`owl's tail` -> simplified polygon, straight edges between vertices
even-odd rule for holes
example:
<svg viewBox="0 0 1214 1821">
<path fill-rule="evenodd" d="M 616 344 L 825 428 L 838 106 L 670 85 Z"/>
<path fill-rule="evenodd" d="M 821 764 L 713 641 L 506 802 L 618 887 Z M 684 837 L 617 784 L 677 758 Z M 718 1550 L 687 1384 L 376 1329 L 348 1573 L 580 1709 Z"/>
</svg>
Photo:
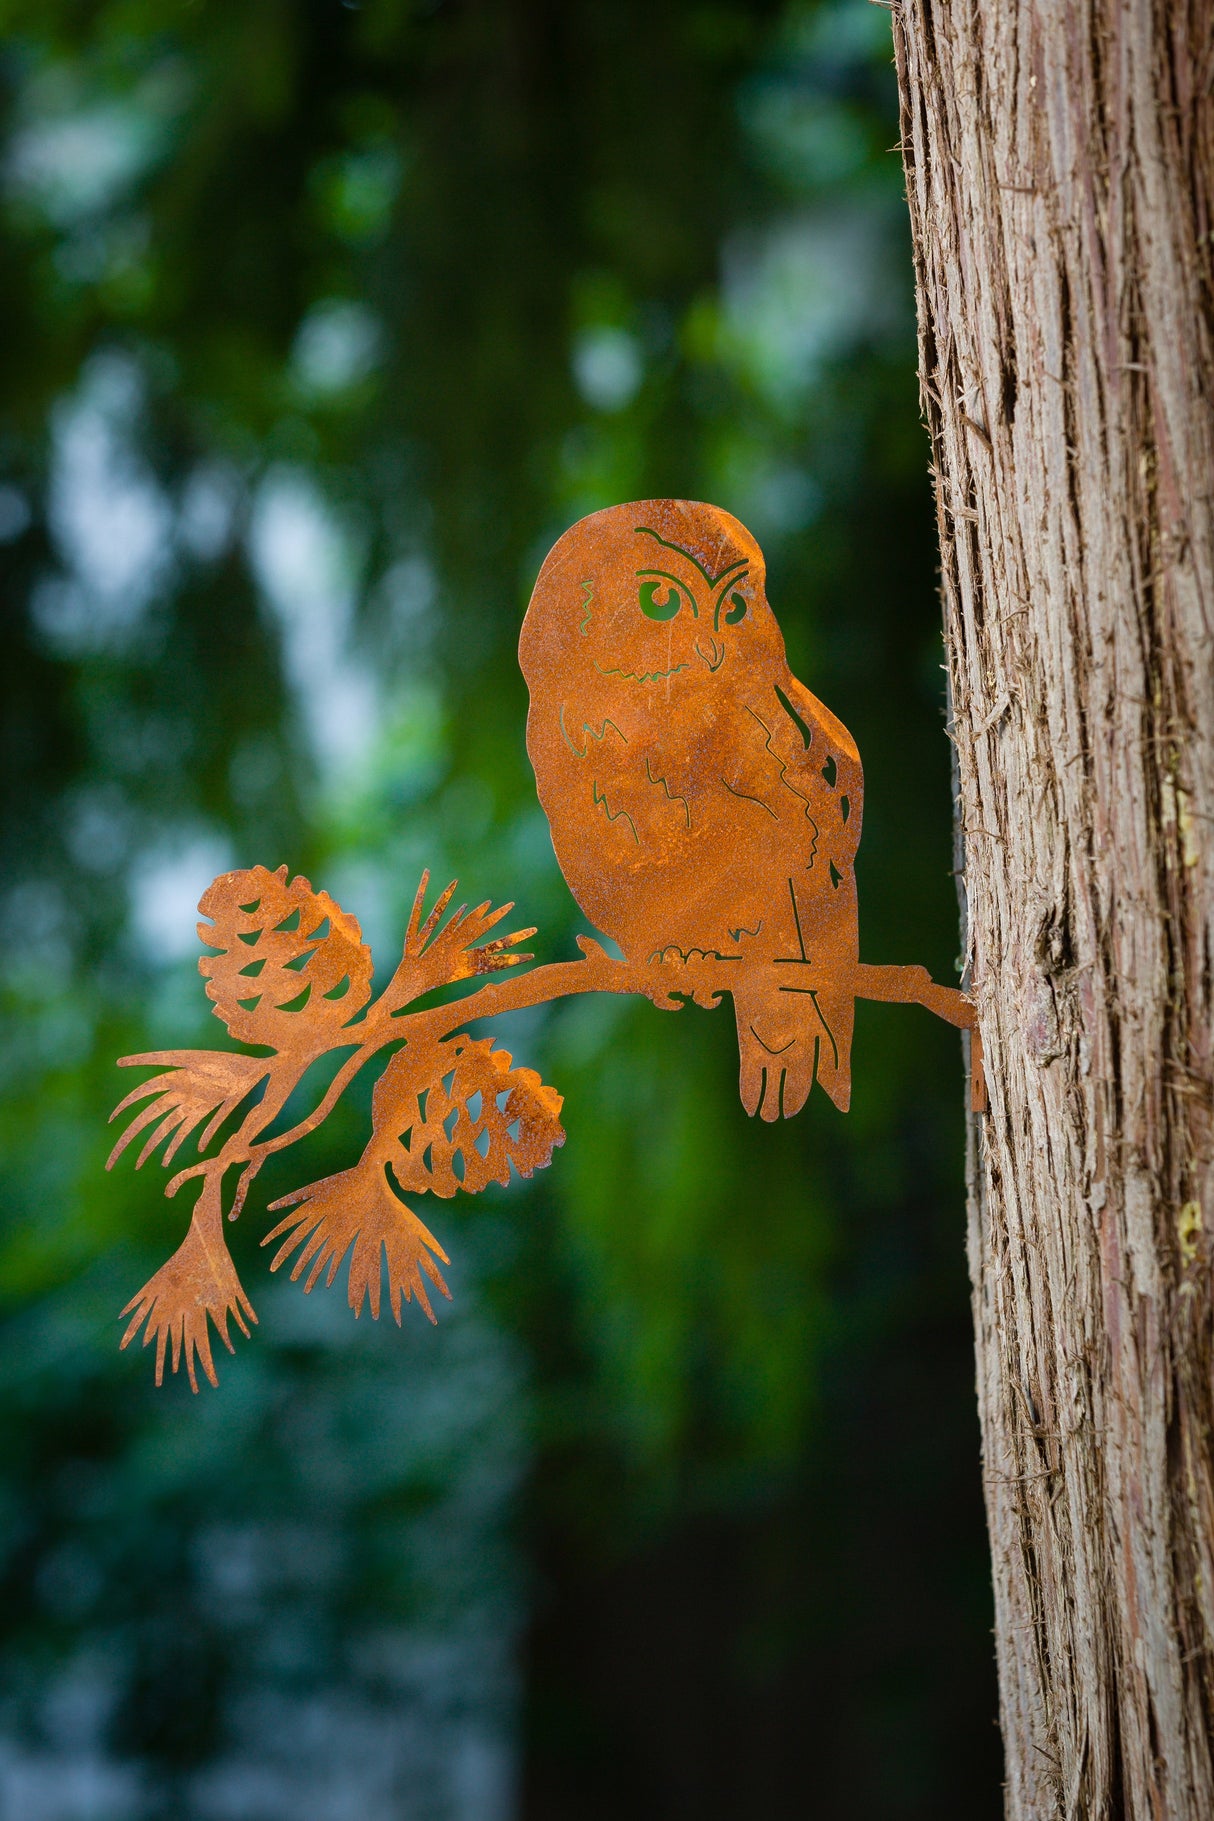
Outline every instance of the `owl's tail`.
<svg viewBox="0 0 1214 1821">
<path fill-rule="evenodd" d="M 798 1113 L 805 1103 L 815 1078 L 840 1111 L 848 1111 L 851 1089 L 850 1053 L 854 1016 L 854 996 L 846 987 L 810 987 L 778 978 L 785 970 L 774 967 L 733 990 L 740 1056 L 740 1095 L 747 1113 L 772 1121 Z"/>
</svg>

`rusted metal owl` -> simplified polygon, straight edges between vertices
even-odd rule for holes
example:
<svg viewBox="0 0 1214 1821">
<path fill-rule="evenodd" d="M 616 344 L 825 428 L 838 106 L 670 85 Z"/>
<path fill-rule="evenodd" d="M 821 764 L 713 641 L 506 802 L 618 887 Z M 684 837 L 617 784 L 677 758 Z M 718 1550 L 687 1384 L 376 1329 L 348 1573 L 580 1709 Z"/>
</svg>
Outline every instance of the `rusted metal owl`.
<svg viewBox="0 0 1214 1821">
<path fill-rule="evenodd" d="M 840 1111 L 848 1107 L 859 920 L 853 864 L 861 832 L 862 771 L 856 746 L 843 724 L 789 671 L 782 635 L 766 597 L 764 557 L 756 541 L 736 519 L 719 508 L 697 502 L 656 500 L 611 507 L 581 520 L 560 538 L 542 566 L 522 629 L 519 658 L 530 690 L 527 745 L 560 867 L 582 912 L 634 962 L 711 959 L 724 965 L 736 1011 L 742 1104 L 768 1121 L 800 1111 L 816 1078 Z"/>
<path fill-rule="evenodd" d="M 259 1052 L 163 1051 L 121 1059 L 162 1070 L 123 1098 L 113 1117 L 135 1110 L 109 1164 L 145 1129 L 139 1166 L 165 1141 L 166 1165 L 192 1131 L 205 1154 L 241 1105 L 245 1111 L 216 1151 L 176 1171 L 165 1193 L 202 1179 L 186 1239 L 129 1304 L 124 1347 L 140 1332 L 157 1346 L 157 1383 L 170 1356 L 197 1389 L 196 1360 L 214 1384 L 208 1321 L 231 1349 L 228 1321 L 256 1320 L 224 1242 L 224 1177 L 241 1170 L 226 1217 L 235 1219 L 263 1162 L 318 1127 L 362 1064 L 387 1047 L 396 1051 L 372 1094 L 372 1136 L 359 1163 L 270 1204 L 289 1211 L 262 1243 L 280 1242 L 272 1270 L 296 1253 L 291 1276 L 331 1282 L 349 1252 L 349 1303 L 379 1313 L 382 1258 L 394 1314 L 413 1295 L 434 1319 L 424 1276 L 444 1295 L 441 1245 L 396 1192 L 445 1196 L 542 1168 L 563 1138 L 560 1095 L 491 1044 L 459 1030 L 469 1022 L 585 992 L 642 993 L 666 1009 L 733 996 L 745 1109 L 772 1121 L 800 1110 L 816 1078 L 840 1110 L 848 1108 L 854 999 L 918 1003 L 971 1034 L 971 1106 L 987 1106 L 975 1004 L 916 965 L 860 963 L 854 862 L 861 827 L 862 775 L 856 746 L 842 724 L 792 676 L 766 593 L 762 551 L 738 521 L 714 506 L 664 499 L 614 507 L 581 520 L 558 541 L 541 569 L 521 634 L 520 656 L 531 694 L 526 739 L 559 861 L 579 905 L 625 957 L 582 935 L 582 956 L 514 974 L 532 927 L 485 940 L 512 906 L 450 909 L 454 881 L 425 915 L 429 873 L 421 876 L 397 969 L 371 1001 L 372 958 L 353 916 L 287 869 L 244 868 L 217 878 L 199 902 L 207 991 L 230 1034 Z M 268 1134 L 320 1057 L 346 1052 L 317 1106 L 293 1126 Z M 427 1004 L 440 987 L 505 973 L 465 998 Z"/>
</svg>

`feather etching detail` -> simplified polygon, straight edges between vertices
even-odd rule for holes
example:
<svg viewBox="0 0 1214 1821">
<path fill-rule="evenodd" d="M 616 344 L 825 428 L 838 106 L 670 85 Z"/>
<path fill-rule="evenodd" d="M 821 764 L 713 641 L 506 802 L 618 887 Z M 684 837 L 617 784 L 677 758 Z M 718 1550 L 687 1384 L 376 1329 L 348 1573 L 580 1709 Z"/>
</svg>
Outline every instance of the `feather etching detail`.
<svg viewBox="0 0 1214 1821">
<path fill-rule="evenodd" d="M 177 1250 L 125 1308 L 124 1348 L 142 1331 L 161 1383 L 166 1366 L 216 1382 L 210 1327 L 231 1352 L 230 1322 L 247 1337 L 256 1317 L 227 1251 L 223 1221 L 237 1219 L 264 1161 L 317 1128 L 367 1061 L 393 1048 L 372 1096 L 371 1135 L 356 1165 L 278 1198 L 271 1271 L 287 1264 L 306 1294 L 347 1267 L 349 1305 L 379 1317 L 383 1286 L 398 1324 L 409 1300 L 434 1321 L 433 1291 L 448 1297 L 443 1246 L 410 1201 L 475 1192 L 546 1166 L 563 1141 L 560 1094 L 490 1041 L 467 1034 L 469 1022 L 586 991 L 642 994 L 663 1010 L 734 1003 L 743 1108 L 769 1121 L 796 1114 L 816 1082 L 841 1111 L 849 1106 L 854 1000 L 914 1001 L 970 1032 L 973 1105 L 986 1105 L 973 1003 L 917 967 L 860 963 L 854 863 L 862 826 L 863 780 L 857 748 L 843 724 L 792 674 L 766 593 L 764 557 L 749 532 L 720 508 L 663 499 L 611 508 L 574 524 L 544 561 L 522 629 L 519 657 L 530 693 L 526 741 L 559 863 L 577 904 L 620 954 L 583 935 L 580 958 L 517 972 L 533 927 L 492 935 L 513 906 L 452 907 L 454 882 L 426 909 L 430 875 L 421 876 L 395 972 L 374 998 L 372 956 L 355 918 L 304 878 L 256 866 L 219 876 L 200 899 L 201 972 L 213 1011 L 242 1050 L 165 1051 L 122 1058 L 120 1066 L 158 1070 L 121 1099 L 111 1118 L 125 1119 L 107 1168 L 141 1138 L 137 1169 L 163 1147 L 162 1164 L 177 1163 L 191 1138 L 198 1156 L 172 1173 L 165 1194 L 198 1185 L 187 1233 Z M 314 1062 L 336 1050 L 345 1056 L 313 1110 L 282 1131 L 280 1116 Z M 485 976 L 471 996 L 430 1004 L 436 990 Z M 232 1169 L 237 1177 L 225 1210 L 224 1180 Z"/>
</svg>

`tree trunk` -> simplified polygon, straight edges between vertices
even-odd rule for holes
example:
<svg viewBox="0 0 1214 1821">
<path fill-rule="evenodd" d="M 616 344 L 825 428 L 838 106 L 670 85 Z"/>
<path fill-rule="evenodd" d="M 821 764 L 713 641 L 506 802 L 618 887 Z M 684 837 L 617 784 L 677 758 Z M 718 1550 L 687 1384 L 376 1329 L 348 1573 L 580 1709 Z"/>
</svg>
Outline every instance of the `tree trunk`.
<svg viewBox="0 0 1214 1821">
<path fill-rule="evenodd" d="M 934 460 L 972 981 L 986 1056 L 991 1109 L 972 1128 L 969 1235 L 986 1499 L 992 1550 L 1008 1816 L 1209 1820 L 1214 1814 L 1214 1335 L 1211 1316 L 1212 918 L 1214 903 L 1214 415 L 1212 409 L 1213 0 L 904 0 L 894 22 L 918 292 L 922 389 Z"/>
</svg>

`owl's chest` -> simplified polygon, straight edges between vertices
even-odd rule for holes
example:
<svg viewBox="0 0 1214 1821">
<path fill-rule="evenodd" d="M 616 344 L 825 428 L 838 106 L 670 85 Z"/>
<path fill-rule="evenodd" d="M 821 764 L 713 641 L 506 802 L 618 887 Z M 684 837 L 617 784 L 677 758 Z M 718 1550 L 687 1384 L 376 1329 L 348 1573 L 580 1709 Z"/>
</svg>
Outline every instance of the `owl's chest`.
<svg viewBox="0 0 1214 1821">
<path fill-rule="evenodd" d="M 739 947 L 794 953 L 797 933 L 788 880 L 796 876 L 800 895 L 813 898 L 818 875 L 829 884 L 827 859 L 807 788 L 770 732 L 745 703 L 712 703 L 693 715 L 666 716 L 599 702 L 588 712 L 563 710 L 557 764 L 535 766 L 562 870 L 589 919 L 632 951 L 640 940 L 661 947 L 666 942 L 732 952 Z M 549 742 L 545 753 L 556 760 L 558 748 Z"/>
</svg>

